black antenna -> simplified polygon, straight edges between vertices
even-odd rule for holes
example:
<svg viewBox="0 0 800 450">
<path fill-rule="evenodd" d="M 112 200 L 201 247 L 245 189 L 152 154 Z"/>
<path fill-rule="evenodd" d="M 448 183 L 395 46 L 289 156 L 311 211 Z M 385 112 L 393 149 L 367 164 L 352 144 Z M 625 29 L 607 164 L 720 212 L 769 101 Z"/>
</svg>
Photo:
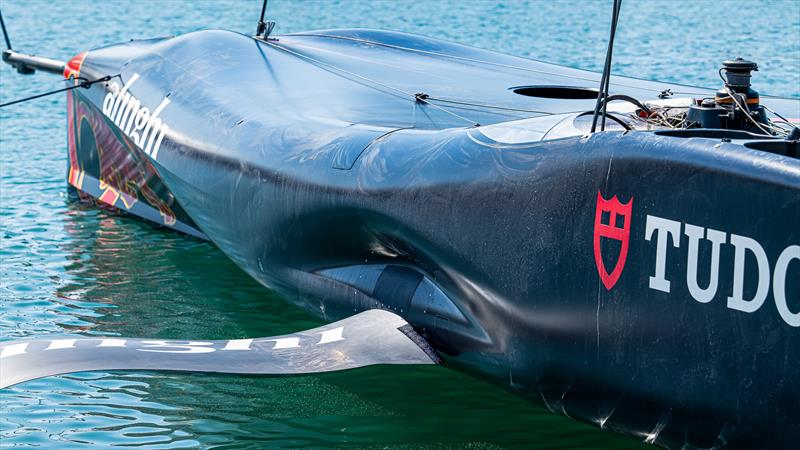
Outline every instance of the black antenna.
<svg viewBox="0 0 800 450">
<path fill-rule="evenodd" d="M 596 130 L 597 122 L 602 103 L 602 112 L 603 116 L 601 124 L 601 132 L 605 129 L 606 110 L 610 79 L 611 64 L 614 40 L 621 6 L 621 0 L 614 0 L 610 36 L 606 57 L 596 104 L 593 117 L 591 131 L 593 134 Z"/>
<path fill-rule="evenodd" d="M 262 8 L 261 12 L 260 19 L 257 26 L 256 37 L 262 37 L 263 34 L 263 39 L 268 39 L 268 38 L 275 26 L 275 22 L 271 21 L 265 22 L 264 19 L 267 6 L 268 0 L 264 0 L 262 4 Z"/>
<path fill-rule="evenodd" d="M 0 27 L 2 27 L 2 32 L 4 37 L 7 50 L 12 50 L 12 48 L 8 34 L 3 20 L 1 10 L 0 13 Z"/>
</svg>

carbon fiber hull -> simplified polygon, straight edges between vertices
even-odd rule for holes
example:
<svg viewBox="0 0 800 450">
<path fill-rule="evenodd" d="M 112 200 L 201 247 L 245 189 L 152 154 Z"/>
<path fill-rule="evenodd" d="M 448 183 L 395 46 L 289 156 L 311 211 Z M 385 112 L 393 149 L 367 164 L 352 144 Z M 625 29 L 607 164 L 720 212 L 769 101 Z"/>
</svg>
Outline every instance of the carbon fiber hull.
<svg viewBox="0 0 800 450">
<path fill-rule="evenodd" d="M 277 43 L 260 42 L 234 33 L 206 31 L 166 40 L 142 41 L 93 51 L 71 67 L 87 79 L 120 73 L 119 80 L 72 92 L 69 103 L 70 185 L 89 196 L 162 225 L 212 241 L 248 274 L 294 303 L 330 321 L 375 308 L 394 310 L 428 338 L 451 366 L 491 380 L 565 415 L 667 447 L 790 447 L 799 439 L 800 365 L 800 159 L 746 146 L 753 139 L 685 138 L 650 132 L 612 131 L 590 135 L 560 128 L 593 102 L 541 105 L 493 94 L 492 85 L 518 86 L 522 70 L 543 72 L 542 83 L 566 79 L 589 87 L 597 76 L 411 36 L 358 30 L 280 37 Z M 351 40 L 367 38 L 389 45 L 457 56 L 448 79 L 437 84 L 424 77 L 417 80 L 424 92 L 444 92 L 447 99 L 465 95 L 529 112 L 476 109 L 471 114 L 481 126 L 463 123 L 468 109 L 447 112 L 400 98 L 396 91 L 414 90 L 389 76 L 383 87 L 372 85 L 375 75 L 356 77 L 361 61 L 339 71 L 351 52 L 377 52 L 373 59 L 386 61 L 398 50 Z M 619 78 L 616 89 L 640 95 L 671 85 Z M 440 70 L 446 57 L 401 54 L 419 64 L 415 70 Z M 775 100 L 776 107 L 793 114 L 800 101 Z M 490 59 L 495 65 L 490 79 L 474 61 Z M 528 121 L 511 133 L 502 125 L 513 119 Z"/>
</svg>

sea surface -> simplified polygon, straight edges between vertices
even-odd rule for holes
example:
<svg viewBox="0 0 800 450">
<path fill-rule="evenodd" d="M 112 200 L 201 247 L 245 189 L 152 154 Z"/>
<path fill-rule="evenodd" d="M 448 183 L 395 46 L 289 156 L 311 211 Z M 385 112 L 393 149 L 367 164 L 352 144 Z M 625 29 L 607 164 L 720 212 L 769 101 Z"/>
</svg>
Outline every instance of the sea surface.
<svg viewBox="0 0 800 450">
<path fill-rule="evenodd" d="M 117 447 L 172 448 L 358 447 L 363 448 L 645 448 L 643 444 L 552 413 L 484 382 L 438 367 L 378 367 L 343 373 L 291 378 L 96 372 L 47 378 L 0 391 L 0 447 L 76 449 Z M 0 340 L 49 335 L 104 335 L 220 339 L 275 335 L 314 327 L 321 323 L 251 280 L 212 245 L 109 212 L 68 203 L 65 193 L 66 139 L 65 95 L 60 94 L 0 110 Z M 800 98 L 800 1 L 624 1 L 614 55 L 613 73 L 711 87 L 719 86 L 717 70 L 722 60 L 741 55 L 760 64 L 752 82 L 761 94 Z M 302 1 L 271 0 L 268 15 L 278 21 L 276 33 L 339 27 L 372 27 L 413 32 L 546 61 L 593 70 L 602 68 L 611 11 L 611 1 Z M 15 49 L 65 60 L 83 50 L 130 39 L 178 34 L 204 28 L 221 28 L 253 33 L 260 10 L 259 1 L 1 1 L 0 6 Z M 62 87 L 58 78 L 47 74 L 20 76 L 4 65 L 0 69 L 0 102 Z"/>
</svg>

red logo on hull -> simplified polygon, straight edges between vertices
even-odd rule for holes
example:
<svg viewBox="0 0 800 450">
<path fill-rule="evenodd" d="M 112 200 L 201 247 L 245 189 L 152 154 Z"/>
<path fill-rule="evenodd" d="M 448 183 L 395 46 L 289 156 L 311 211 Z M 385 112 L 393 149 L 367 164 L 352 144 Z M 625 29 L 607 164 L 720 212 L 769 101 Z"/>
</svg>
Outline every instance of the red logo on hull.
<svg viewBox="0 0 800 450">
<path fill-rule="evenodd" d="M 604 199 L 602 195 L 598 190 L 594 228 L 594 256 L 600 278 L 607 290 L 611 289 L 619 279 L 625 264 L 629 247 L 630 225 L 633 198 L 623 205 L 618 199 L 616 195 L 609 200 Z M 606 269 L 602 254 L 601 239 L 603 238 L 620 241 L 621 245 L 616 264 L 611 272 Z M 618 225 L 618 216 L 621 216 L 622 223 Z M 608 222 L 603 221 L 607 216 Z M 608 213 L 605 217 L 603 213 Z"/>
</svg>

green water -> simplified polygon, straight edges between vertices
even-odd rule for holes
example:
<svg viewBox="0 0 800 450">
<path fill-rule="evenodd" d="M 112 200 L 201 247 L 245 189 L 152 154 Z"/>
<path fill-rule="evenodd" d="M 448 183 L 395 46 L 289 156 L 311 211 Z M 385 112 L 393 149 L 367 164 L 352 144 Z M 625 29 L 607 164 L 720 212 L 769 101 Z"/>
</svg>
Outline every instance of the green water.
<svg viewBox="0 0 800 450">
<path fill-rule="evenodd" d="M 0 392 L 0 448 L 104 448 L 114 446 L 156 448 L 234 448 L 355 446 L 362 448 L 643 448 L 642 444 L 550 412 L 487 383 L 438 367 L 379 367 L 341 373 L 291 378 L 269 378 L 146 373 L 88 373 L 37 380 Z M 61 95 L 0 110 L 0 334 L 2 339 L 59 334 L 224 339 L 282 334 L 316 326 L 320 323 L 253 282 L 210 245 L 109 212 L 67 203 L 65 195 L 65 103 Z M 615 53 L 617 73 L 715 87 L 719 61 L 738 53 L 758 61 L 762 69 L 754 80 L 762 93 L 800 97 L 800 2 L 748 2 L 748 15 L 733 14 L 744 7 L 741 3 L 701 2 L 664 3 L 626 1 Z M 415 32 L 511 53 L 595 70 L 602 66 L 609 2 L 367 2 L 291 2 L 272 0 L 271 11 L 283 32 L 332 27 L 363 26 Z M 13 43 L 18 49 L 63 59 L 85 49 L 122 40 L 175 34 L 209 26 L 252 32 L 259 9 L 257 2 L 29 2 L 0 0 Z M 0 69 L 0 102 L 60 86 L 60 82 L 44 73 L 22 78 L 5 66 Z M 723 10 L 727 31 L 715 30 Z"/>
</svg>

